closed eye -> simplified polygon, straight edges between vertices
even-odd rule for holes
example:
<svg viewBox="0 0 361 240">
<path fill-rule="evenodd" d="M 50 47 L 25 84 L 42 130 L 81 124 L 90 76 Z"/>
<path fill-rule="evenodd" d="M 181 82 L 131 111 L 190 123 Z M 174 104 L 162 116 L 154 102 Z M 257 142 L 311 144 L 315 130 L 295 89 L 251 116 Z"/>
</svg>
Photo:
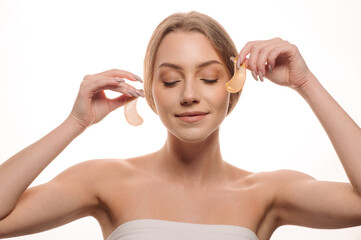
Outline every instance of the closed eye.
<svg viewBox="0 0 361 240">
<path fill-rule="evenodd" d="M 219 80 L 217 79 L 212 79 L 214 80 L 206 79 L 200 79 L 207 83 L 212 84 L 217 82 Z"/>
<path fill-rule="evenodd" d="M 171 87 L 175 85 L 177 83 L 181 81 L 174 81 L 172 82 L 163 82 L 163 85 L 166 87 Z"/>
<path fill-rule="evenodd" d="M 163 82 L 163 85 L 166 87 L 171 87 L 175 86 L 176 83 L 180 82 L 180 80 L 176 81 L 170 82 Z M 200 79 L 203 81 L 208 84 L 213 84 L 217 82 L 219 80 L 217 79 Z"/>
</svg>

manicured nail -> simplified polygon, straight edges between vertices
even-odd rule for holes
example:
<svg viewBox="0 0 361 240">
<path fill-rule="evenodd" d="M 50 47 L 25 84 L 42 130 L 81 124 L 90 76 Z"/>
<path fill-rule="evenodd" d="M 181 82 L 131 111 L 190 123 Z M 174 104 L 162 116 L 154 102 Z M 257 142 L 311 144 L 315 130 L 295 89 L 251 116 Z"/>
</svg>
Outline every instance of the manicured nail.
<svg viewBox="0 0 361 240">
<path fill-rule="evenodd" d="M 240 68 L 241 63 L 240 58 L 238 58 L 236 64 L 237 70 L 241 69 Z"/>
<path fill-rule="evenodd" d="M 260 80 L 263 82 L 264 81 L 262 72 L 261 71 L 257 72 L 259 73 Z"/>
<path fill-rule="evenodd" d="M 144 98 L 145 97 L 144 93 L 140 90 L 136 89 L 135 91 L 136 91 L 138 95 Z"/>
<path fill-rule="evenodd" d="M 128 92 L 131 96 L 136 97 L 138 97 L 138 95 L 134 92 L 131 90 L 128 91 Z"/>
<path fill-rule="evenodd" d="M 240 58 L 240 64 L 243 64 L 244 60 L 244 57 L 242 55 Z"/>
<path fill-rule="evenodd" d="M 253 77 L 257 82 L 258 80 L 256 73 L 253 71 L 251 71 L 251 73 Z"/>
<path fill-rule="evenodd" d="M 121 83 L 125 81 L 124 79 L 119 78 L 115 78 L 115 81 L 119 83 Z"/>
<path fill-rule="evenodd" d="M 143 83 L 143 81 L 139 76 L 135 75 L 134 74 L 134 78 L 138 81 L 142 83 Z"/>
<path fill-rule="evenodd" d="M 272 71 L 272 68 L 270 64 L 268 66 L 268 70 L 271 74 Z"/>
<path fill-rule="evenodd" d="M 133 97 L 133 94 L 129 91 L 125 92 L 124 94 L 129 97 Z"/>
<path fill-rule="evenodd" d="M 137 89 L 135 89 L 133 90 L 132 91 L 136 98 L 137 97 L 142 96 L 138 93 Z"/>
</svg>

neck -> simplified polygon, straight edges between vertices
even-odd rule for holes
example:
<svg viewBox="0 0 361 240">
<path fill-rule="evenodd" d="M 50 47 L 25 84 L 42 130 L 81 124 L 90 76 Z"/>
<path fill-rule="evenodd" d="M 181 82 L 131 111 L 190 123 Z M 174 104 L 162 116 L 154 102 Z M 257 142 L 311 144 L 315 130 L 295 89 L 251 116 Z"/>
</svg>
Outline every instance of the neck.
<svg viewBox="0 0 361 240">
<path fill-rule="evenodd" d="M 183 142 L 169 132 L 165 145 L 158 151 L 159 156 L 158 160 L 160 171 L 173 181 L 186 185 L 198 187 L 213 184 L 224 178 L 225 174 L 225 163 L 222 158 L 220 151 L 219 136 L 219 129 L 217 129 L 209 136 L 204 140 L 200 142 L 194 143 Z"/>
</svg>

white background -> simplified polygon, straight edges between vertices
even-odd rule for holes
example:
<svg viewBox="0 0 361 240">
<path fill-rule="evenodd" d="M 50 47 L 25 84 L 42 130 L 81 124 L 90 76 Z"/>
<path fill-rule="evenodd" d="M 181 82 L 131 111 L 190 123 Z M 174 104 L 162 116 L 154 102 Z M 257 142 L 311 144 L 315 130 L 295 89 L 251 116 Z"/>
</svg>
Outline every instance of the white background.
<svg viewBox="0 0 361 240">
<path fill-rule="evenodd" d="M 323 85 L 356 123 L 361 124 L 361 82 L 360 78 L 361 54 L 361 1 L 291 1 L 287 0 L 241 1 L 138 1 L 50 1 L 0 0 L 0 122 L 0 163 L 45 135 L 61 123 L 69 114 L 84 75 L 91 74 L 114 68 L 128 70 L 142 77 L 145 50 L 151 34 L 160 21 L 174 12 L 196 10 L 211 16 L 220 22 L 232 37 L 239 51 L 248 41 L 280 37 L 298 46 L 309 67 Z M 254 81 L 249 72 L 241 98 L 237 106 L 221 127 L 221 146 L 224 159 L 235 166 L 251 171 L 269 171 L 279 169 L 292 169 L 304 172 L 320 180 L 347 181 L 347 177 L 325 132 L 305 100 L 293 90 L 276 85 L 267 80 L 263 83 Z M 71 143 L 31 185 L 37 185 L 48 181 L 65 169 L 82 161 L 98 158 L 124 158 L 145 154 L 160 148 L 165 141 L 166 131 L 157 116 L 150 109 L 143 98 L 138 100 L 138 110 L 145 120 L 143 126 L 133 127 L 126 123 L 122 108 L 117 109 L 98 124 L 91 127 Z M 43 233 L 17 238 L 23 240 L 38 239 L 102 239 L 101 229 L 93 218 L 85 218 Z M 322 230 L 291 226 L 284 226 L 276 230 L 272 238 L 277 240 L 300 239 L 361 239 L 361 227 L 336 230 Z M 137 88 L 143 87 L 140 83 L 134 83 Z M 117 96 L 108 92 L 109 97 Z"/>
</svg>

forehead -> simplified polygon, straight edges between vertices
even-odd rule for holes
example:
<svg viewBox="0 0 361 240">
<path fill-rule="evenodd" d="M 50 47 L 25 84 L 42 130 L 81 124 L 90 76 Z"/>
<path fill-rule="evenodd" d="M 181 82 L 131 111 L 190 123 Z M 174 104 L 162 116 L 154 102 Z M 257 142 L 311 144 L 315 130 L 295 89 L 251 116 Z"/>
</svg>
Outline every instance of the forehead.
<svg viewBox="0 0 361 240">
<path fill-rule="evenodd" d="M 223 62 L 217 52 L 210 43 L 206 37 L 202 34 L 198 32 L 183 32 L 174 32 L 167 34 L 161 43 L 159 47 L 156 55 L 155 64 L 154 68 L 158 68 L 159 65 L 165 62 L 169 62 L 185 67 L 193 67 L 197 65 L 202 62 L 205 62 L 211 60 L 218 60 L 219 62 Z"/>
</svg>

